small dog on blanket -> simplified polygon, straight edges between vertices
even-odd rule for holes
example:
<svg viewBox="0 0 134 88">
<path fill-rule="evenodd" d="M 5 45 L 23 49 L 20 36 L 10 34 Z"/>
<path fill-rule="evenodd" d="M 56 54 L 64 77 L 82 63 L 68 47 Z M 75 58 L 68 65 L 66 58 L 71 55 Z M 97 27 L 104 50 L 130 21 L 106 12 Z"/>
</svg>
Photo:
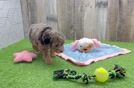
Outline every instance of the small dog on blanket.
<svg viewBox="0 0 134 88">
<path fill-rule="evenodd" d="M 45 61 L 45 63 L 50 64 L 52 63 L 52 61 L 51 57 L 55 56 L 55 52 L 58 53 L 59 53 L 63 52 L 64 48 L 64 40 L 65 42 L 64 36 L 58 33 L 59 32 L 54 32 L 51 27 L 47 26 L 48 25 L 41 23 L 37 23 L 39 24 L 34 24 L 31 26 L 29 30 L 30 30 L 29 33 L 29 38 L 31 41 L 33 49 L 38 52 L 38 51 L 42 53 Z"/>
<path fill-rule="evenodd" d="M 82 38 L 78 40 L 76 40 L 76 41 L 72 43 L 72 48 L 75 52 L 75 50 L 79 50 L 81 52 L 88 52 L 92 50 L 94 48 L 99 48 L 101 44 L 101 42 L 96 39 Z"/>
</svg>

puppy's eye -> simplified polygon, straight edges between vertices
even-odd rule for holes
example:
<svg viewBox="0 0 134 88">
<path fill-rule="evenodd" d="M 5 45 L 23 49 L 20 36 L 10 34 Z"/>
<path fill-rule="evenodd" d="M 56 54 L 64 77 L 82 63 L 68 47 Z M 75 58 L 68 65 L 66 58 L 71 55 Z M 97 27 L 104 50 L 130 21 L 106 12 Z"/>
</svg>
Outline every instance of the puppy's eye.
<svg viewBox="0 0 134 88">
<path fill-rule="evenodd" d="M 80 47 L 82 47 L 81 45 Z"/>
<path fill-rule="evenodd" d="M 94 45 L 90 45 L 88 47 L 90 48 Z"/>
<path fill-rule="evenodd" d="M 92 45 L 87 46 L 90 48 L 91 46 Z"/>
</svg>

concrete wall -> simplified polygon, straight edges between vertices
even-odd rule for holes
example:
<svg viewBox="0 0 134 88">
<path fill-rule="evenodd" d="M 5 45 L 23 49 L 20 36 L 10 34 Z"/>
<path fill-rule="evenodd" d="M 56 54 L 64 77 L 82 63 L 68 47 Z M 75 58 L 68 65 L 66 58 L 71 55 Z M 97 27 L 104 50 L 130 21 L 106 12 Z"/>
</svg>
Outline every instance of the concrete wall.
<svg viewBox="0 0 134 88">
<path fill-rule="evenodd" d="M 24 38 L 23 26 L 22 19 L 22 15 L 21 11 L 20 0 L 0 0 L 0 48 L 5 47 L 11 44 Z"/>
</svg>

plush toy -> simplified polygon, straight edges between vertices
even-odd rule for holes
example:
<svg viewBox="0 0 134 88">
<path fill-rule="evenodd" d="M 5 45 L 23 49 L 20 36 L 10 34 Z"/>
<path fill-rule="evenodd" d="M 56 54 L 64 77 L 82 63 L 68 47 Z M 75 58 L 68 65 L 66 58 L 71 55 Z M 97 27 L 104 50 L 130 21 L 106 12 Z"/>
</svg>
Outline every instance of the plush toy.
<svg viewBox="0 0 134 88">
<path fill-rule="evenodd" d="M 25 51 L 15 53 L 14 56 L 14 62 L 17 62 L 15 63 L 20 62 L 32 62 L 33 58 L 36 58 L 36 54 L 33 53 L 25 50 Z"/>
<path fill-rule="evenodd" d="M 95 72 L 95 74 L 93 75 L 88 75 L 84 73 L 82 74 L 76 74 L 78 73 L 74 70 L 67 69 L 59 70 L 54 71 L 53 76 L 53 77 L 55 80 L 62 79 L 67 79 L 70 80 L 68 79 L 76 80 L 80 80 L 78 79 L 83 80 L 81 81 L 87 84 L 91 82 L 95 82 L 96 81 L 101 82 L 105 82 L 110 79 L 123 78 L 124 78 L 126 74 L 126 70 L 122 67 L 118 65 L 115 65 L 113 69 L 108 71 L 105 69 L 101 67 L 96 69 Z"/>
<path fill-rule="evenodd" d="M 76 41 L 72 43 L 72 50 L 75 50 L 73 51 L 78 50 L 81 52 L 88 52 L 92 50 L 94 48 L 99 48 L 101 44 L 101 42 L 96 39 L 82 38 L 80 40 L 76 40 Z"/>
</svg>

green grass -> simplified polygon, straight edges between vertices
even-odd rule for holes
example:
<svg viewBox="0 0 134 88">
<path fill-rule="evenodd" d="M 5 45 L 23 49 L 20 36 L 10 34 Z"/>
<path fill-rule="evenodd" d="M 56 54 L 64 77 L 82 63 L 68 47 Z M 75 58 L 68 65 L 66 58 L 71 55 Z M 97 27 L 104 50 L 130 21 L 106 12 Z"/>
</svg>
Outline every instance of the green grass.
<svg viewBox="0 0 134 88">
<path fill-rule="evenodd" d="M 13 53 L 24 50 L 32 50 L 31 45 L 28 41 L 29 40 L 23 40 L 19 42 L 9 46 L 9 47 L 1 49 L 0 52 L 0 88 L 129 88 L 134 88 L 134 47 L 134 43 L 114 42 L 108 42 L 106 43 L 113 44 L 118 45 L 118 46 L 130 49 L 132 51 L 130 54 L 118 56 L 111 59 L 108 59 L 103 61 L 97 62 L 88 66 L 82 67 L 77 66 L 69 63 L 57 57 L 55 58 L 53 58 L 53 63 L 52 65 L 48 65 L 44 64 L 43 60 L 41 55 L 37 56 L 39 57 L 31 63 L 24 63 L 14 64 L 13 61 Z M 111 69 L 115 63 L 125 67 L 127 70 L 127 77 L 123 79 L 113 80 L 109 80 L 108 82 L 104 83 L 96 83 L 98 82 L 88 84 L 88 85 L 79 82 L 64 80 L 56 80 L 58 81 L 53 80 L 53 71 L 56 70 L 61 69 L 68 68 L 76 70 L 80 73 L 88 73 L 93 74 L 95 69 L 100 66 L 105 68 L 107 69 Z M 72 41 L 67 41 L 67 43 L 68 43 Z"/>
</svg>

